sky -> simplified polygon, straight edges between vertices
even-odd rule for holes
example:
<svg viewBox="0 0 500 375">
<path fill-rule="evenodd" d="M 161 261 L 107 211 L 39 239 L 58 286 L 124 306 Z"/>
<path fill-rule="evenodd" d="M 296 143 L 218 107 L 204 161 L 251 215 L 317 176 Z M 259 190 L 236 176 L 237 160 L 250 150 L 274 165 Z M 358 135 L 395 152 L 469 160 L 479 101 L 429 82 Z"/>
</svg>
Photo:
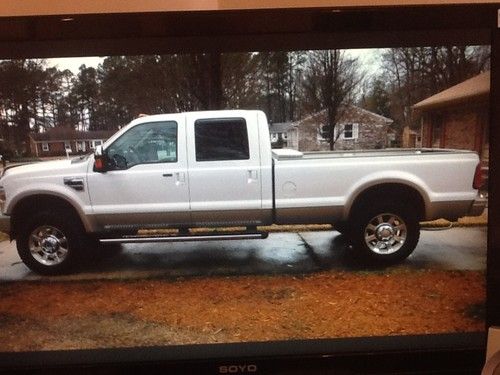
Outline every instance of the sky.
<svg viewBox="0 0 500 375">
<path fill-rule="evenodd" d="M 80 65 L 84 64 L 88 67 L 97 67 L 100 62 L 105 58 L 103 57 L 77 57 L 73 58 L 62 58 L 46 59 L 48 66 L 57 66 L 59 70 L 70 69 L 74 74 L 78 73 Z M 353 49 L 348 51 L 349 54 L 354 57 L 358 57 L 361 64 L 371 74 L 376 73 L 379 68 L 376 53 L 377 49 Z"/>
<path fill-rule="evenodd" d="M 96 67 L 104 59 L 101 57 L 78 57 L 74 58 L 60 58 L 46 59 L 48 66 L 54 66 L 61 70 L 69 69 L 74 73 L 78 73 L 80 66 L 84 64 L 88 67 Z"/>
</svg>

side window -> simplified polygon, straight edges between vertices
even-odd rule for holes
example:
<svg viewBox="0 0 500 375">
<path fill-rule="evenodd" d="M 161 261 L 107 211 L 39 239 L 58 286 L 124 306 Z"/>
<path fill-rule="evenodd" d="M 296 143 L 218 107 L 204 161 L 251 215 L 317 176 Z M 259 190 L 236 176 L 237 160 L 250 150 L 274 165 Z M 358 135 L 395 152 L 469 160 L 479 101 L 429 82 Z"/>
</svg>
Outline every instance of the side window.
<svg viewBox="0 0 500 375">
<path fill-rule="evenodd" d="M 125 133 L 106 149 L 106 153 L 113 169 L 126 169 L 138 164 L 177 162 L 177 123 L 173 121 L 167 122 L 156 122 L 141 124 L 134 127 Z"/>
<path fill-rule="evenodd" d="M 204 119 L 195 121 L 195 137 L 196 161 L 213 161 L 236 160 L 249 160 L 249 147 L 246 121 L 241 118 L 232 118 L 230 119 Z"/>
</svg>

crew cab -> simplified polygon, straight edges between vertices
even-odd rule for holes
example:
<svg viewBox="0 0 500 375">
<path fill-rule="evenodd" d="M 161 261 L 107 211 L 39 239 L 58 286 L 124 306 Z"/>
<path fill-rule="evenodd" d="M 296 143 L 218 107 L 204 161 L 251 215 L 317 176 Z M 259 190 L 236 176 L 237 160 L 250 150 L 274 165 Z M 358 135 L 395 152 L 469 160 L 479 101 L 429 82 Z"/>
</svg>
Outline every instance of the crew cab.
<svg viewBox="0 0 500 375">
<path fill-rule="evenodd" d="M 27 266 L 38 273 L 53 274 L 67 272 L 84 258 L 106 245 L 130 242 L 186 241 L 193 240 L 265 238 L 267 233 L 257 231 L 257 225 L 331 223 L 351 241 L 353 255 L 362 261 L 384 265 L 402 261 L 412 253 L 419 241 L 419 221 L 441 218 L 452 220 L 465 215 L 480 215 L 486 203 L 477 193 L 481 182 L 478 155 L 471 151 L 436 149 L 395 149 L 360 151 L 307 152 L 283 149 L 272 151 L 267 118 L 262 111 L 228 110 L 155 115 L 137 118 L 115 134 L 92 154 L 82 157 L 24 165 L 6 169 L 0 181 L 0 228 L 16 240 L 19 255 Z M 243 227 L 240 231 L 198 233 L 190 229 L 201 227 Z M 138 229 L 176 229 L 163 235 L 138 234 Z"/>
</svg>

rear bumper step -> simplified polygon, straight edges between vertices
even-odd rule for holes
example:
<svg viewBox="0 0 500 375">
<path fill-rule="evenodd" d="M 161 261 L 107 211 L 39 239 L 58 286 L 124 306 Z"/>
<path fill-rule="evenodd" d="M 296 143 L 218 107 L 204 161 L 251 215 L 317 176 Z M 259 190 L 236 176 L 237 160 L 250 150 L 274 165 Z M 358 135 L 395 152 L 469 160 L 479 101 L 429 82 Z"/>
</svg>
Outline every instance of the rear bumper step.
<svg viewBox="0 0 500 375">
<path fill-rule="evenodd" d="M 246 233 L 248 232 L 240 232 L 236 233 L 201 234 L 185 235 L 176 236 L 178 235 L 164 236 L 160 235 L 146 236 L 137 235 L 114 238 L 105 238 L 99 239 L 99 242 L 104 243 L 139 243 L 162 242 L 180 242 L 193 241 L 224 240 L 232 240 L 255 239 L 263 239 L 268 237 L 268 233 L 264 232 Z"/>
</svg>

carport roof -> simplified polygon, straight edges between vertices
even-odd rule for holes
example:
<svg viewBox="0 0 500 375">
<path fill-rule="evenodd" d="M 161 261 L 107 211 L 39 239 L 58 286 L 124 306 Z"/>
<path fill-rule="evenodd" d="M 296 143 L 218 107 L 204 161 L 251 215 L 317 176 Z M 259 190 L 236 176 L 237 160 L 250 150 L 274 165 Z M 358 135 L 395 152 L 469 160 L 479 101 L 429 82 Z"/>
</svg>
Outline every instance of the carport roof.
<svg viewBox="0 0 500 375">
<path fill-rule="evenodd" d="M 489 96 L 490 88 L 490 71 L 478 75 L 452 87 L 436 94 L 424 100 L 419 102 L 413 106 L 413 109 L 418 110 L 427 110 L 462 103 L 470 100 L 485 99 Z"/>
<path fill-rule="evenodd" d="M 50 141 L 82 140 L 107 139 L 113 135 L 115 131 L 104 130 L 90 131 L 77 131 L 72 128 L 59 127 L 55 128 L 52 128 L 47 131 L 43 133 L 32 133 L 31 137 L 35 142 Z"/>
</svg>

